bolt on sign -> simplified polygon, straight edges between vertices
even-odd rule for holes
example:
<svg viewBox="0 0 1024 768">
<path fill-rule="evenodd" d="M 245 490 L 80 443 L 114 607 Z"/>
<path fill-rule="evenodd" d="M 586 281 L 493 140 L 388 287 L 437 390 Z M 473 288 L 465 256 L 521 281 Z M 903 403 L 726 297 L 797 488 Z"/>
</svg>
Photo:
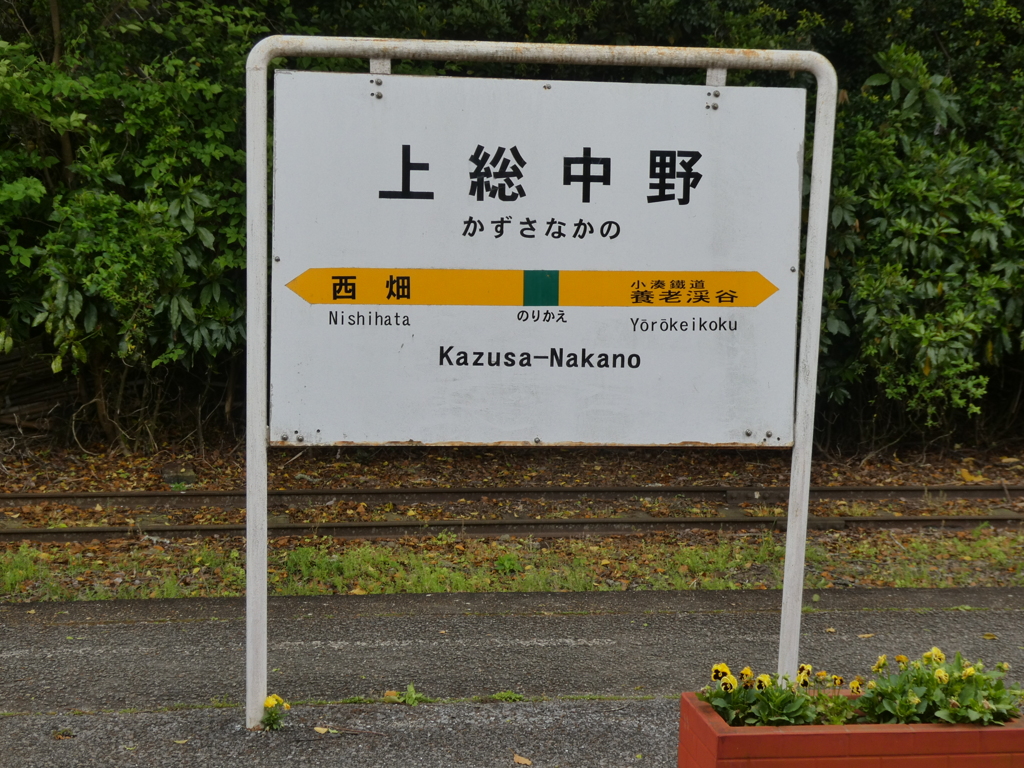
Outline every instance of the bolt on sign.
<svg viewBox="0 0 1024 768">
<path fill-rule="evenodd" d="M 272 443 L 353 443 L 736 444 L 785 446 L 793 443 L 805 92 L 801 89 L 473 79 L 277 71 L 274 82 L 275 111 L 270 434 Z"/>
</svg>

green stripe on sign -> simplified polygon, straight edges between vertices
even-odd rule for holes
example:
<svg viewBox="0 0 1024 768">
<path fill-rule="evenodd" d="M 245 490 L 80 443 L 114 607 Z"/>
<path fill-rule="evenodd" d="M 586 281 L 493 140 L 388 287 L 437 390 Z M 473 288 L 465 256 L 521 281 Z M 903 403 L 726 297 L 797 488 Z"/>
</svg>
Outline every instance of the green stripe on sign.
<svg viewBox="0 0 1024 768">
<path fill-rule="evenodd" d="M 523 306 L 559 306 L 559 271 L 524 270 L 524 291 Z"/>
</svg>

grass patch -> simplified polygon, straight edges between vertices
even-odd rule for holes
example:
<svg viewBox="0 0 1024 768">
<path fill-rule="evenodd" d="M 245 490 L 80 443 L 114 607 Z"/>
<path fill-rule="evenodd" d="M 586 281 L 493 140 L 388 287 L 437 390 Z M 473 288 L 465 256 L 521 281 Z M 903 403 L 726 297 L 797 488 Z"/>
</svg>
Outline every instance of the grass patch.
<svg viewBox="0 0 1024 768">
<path fill-rule="evenodd" d="M 506 540 L 460 539 L 453 534 L 379 542 L 333 540 L 328 537 L 281 537 L 271 541 L 268 580 L 271 594 L 288 595 L 560 591 L 564 592 L 711 589 L 766 589 L 780 587 L 786 535 L 772 532 L 745 533 L 690 531 L 678 534 L 618 536 L 601 539 Z M 88 543 L 0 544 L 0 599 L 18 601 L 237 596 L 244 594 L 244 542 L 243 538 L 154 542 L 150 540 L 118 539 Z M 1024 533 L 980 526 L 970 531 L 931 529 L 910 534 L 884 530 L 810 532 L 808 539 L 806 587 L 814 589 L 849 586 L 886 587 L 1024 586 L 1019 566 L 1024 545 Z"/>
<path fill-rule="evenodd" d="M 492 695 L 491 699 L 502 702 L 519 702 L 525 700 L 525 696 L 510 690 L 498 692 Z"/>
</svg>

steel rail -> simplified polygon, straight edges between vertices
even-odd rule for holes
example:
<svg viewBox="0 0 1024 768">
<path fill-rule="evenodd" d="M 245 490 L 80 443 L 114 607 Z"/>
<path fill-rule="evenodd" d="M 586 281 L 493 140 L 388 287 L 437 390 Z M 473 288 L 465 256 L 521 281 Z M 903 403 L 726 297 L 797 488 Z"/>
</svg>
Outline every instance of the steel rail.
<svg viewBox="0 0 1024 768">
<path fill-rule="evenodd" d="M 537 486 L 429 488 L 349 488 L 270 490 L 268 496 L 269 506 L 324 505 L 341 501 L 374 504 L 450 503 L 460 501 L 495 501 L 536 500 L 563 501 L 673 497 L 683 499 L 731 503 L 752 502 L 784 502 L 789 498 L 789 486 L 660 486 Z M 54 503 L 80 507 L 100 505 L 109 508 L 156 507 L 180 509 L 202 507 L 245 508 L 245 490 L 148 491 L 0 493 L 0 509 Z M 959 485 L 815 486 L 810 488 L 810 500 L 882 501 L 891 500 L 1011 500 L 1024 498 L 1024 485 Z"/>
<path fill-rule="evenodd" d="M 386 539 L 390 540 L 411 537 L 432 537 L 445 533 L 474 538 L 494 538 L 502 536 L 543 538 L 572 538 L 592 536 L 627 535 L 674 532 L 699 529 L 726 531 L 786 531 L 787 518 L 779 517 L 740 517 L 592 518 L 584 520 L 547 519 L 481 520 L 436 520 L 413 523 L 401 521 L 308 523 L 292 522 L 268 523 L 268 535 L 272 537 L 303 536 L 324 536 L 348 540 Z M 246 524 L 176 525 L 138 523 L 130 526 L 90 526 L 70 528 L 0 528 L 0 541 L 78 542 L 131 537 L 165 539 L 208 537 L 245 537 Z M 811 516 L 806 524 L 813 529 L 842 530 L 850 528 L 972 528 L 985 523 L 998 528 L 1018 528 L 1024 525 L 1024 515 L 1010 512 L 995 512 L 984 515 L 966 516 L 871 516 L 837 517 Z"/>
</svg>

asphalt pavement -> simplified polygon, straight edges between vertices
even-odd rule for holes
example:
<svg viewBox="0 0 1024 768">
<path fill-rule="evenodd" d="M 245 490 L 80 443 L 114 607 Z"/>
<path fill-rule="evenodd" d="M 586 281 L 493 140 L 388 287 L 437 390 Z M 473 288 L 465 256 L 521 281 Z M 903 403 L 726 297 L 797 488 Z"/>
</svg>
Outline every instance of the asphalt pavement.
<svg viewBox="0 0 1024 768">
<path fill-rule="evenodd" d="M 243 726 L 245 647 L 244 602 L 241 598 L 0 604 L 0 712 L 0 753 L 11 766 L 350 766 L 514 766 L 516 754 L 538 766 L 671 766 L 676 761 L 679 693 L 704 686 L 714 662 L 771 672 L 776 660 L 781 592 L 756 591 L 389 595 L 271 598 L 269 620 L 270 691 L 296 703 L 280 732 L 250 733 Z M 806 593 L 800 658 L 844 677 L 867 672 L 880 653 L 918 655 L 934 645 L 991 663 L 1009 661 L 1013 680 L 1024 667 L 1024 589 L 826 590 Z M 416 705 L 338 702 L 357 697 L 378 700 L 385 690 L 404 690 L 411 682 L 420 693 L 446 702 Z M 480 703 L 471 699 L 503 691 L 543 700 Z"/>
</svg>

